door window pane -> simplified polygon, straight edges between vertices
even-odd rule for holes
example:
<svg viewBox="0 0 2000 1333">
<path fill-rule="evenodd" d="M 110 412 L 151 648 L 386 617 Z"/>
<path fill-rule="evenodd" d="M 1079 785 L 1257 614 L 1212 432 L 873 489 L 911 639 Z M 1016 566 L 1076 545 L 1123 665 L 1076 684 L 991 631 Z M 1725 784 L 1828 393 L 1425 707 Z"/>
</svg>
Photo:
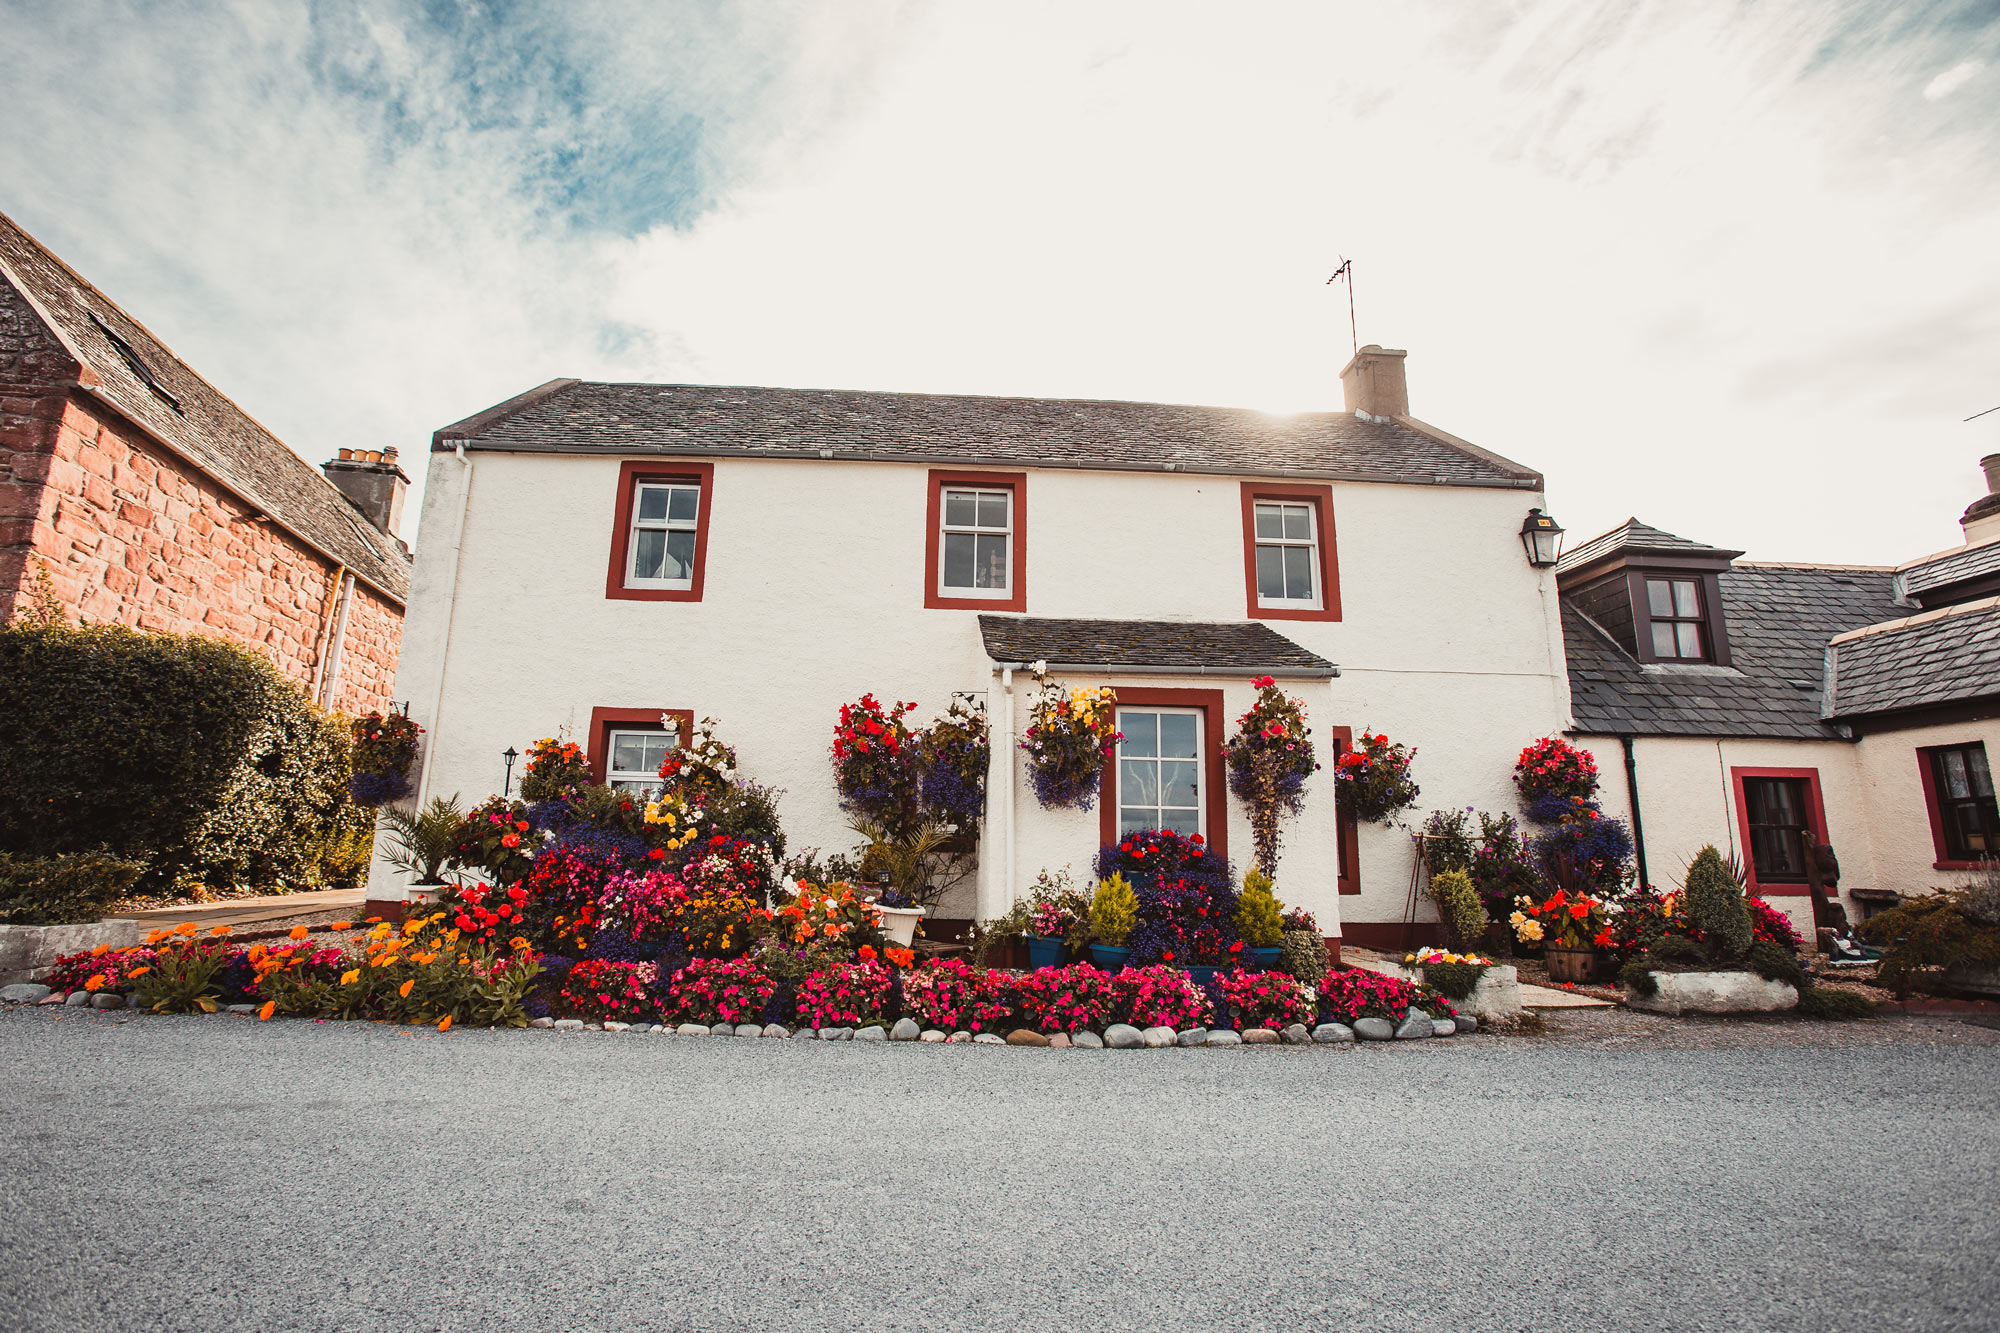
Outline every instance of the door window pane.
<svg viewBox="0 0 2000 1333">
<path fill-rule="evenodd" d="M 1189 835 L 1203 832 L 1200 713 L 1189 710 L 1119 709 L 1118 726 L 1124 738 L 1119 745 L 1117 801 L 1120 833 L 1165 827 Z"/>
</svg>

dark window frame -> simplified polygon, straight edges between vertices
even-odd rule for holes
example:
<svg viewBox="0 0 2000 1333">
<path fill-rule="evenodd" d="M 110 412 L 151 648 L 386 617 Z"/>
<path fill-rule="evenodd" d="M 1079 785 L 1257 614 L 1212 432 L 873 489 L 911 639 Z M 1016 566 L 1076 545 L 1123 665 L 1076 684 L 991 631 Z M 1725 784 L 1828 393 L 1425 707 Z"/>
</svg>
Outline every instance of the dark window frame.
<svg viewBox="0 0 2000 1333">
<path fill-rule="evenodd" d="M 1627 566 L 1627 586 L 1633 614 L 1635 655 L 1642 663 L 1731 665 L 1723 614 L 1719 572 L 1636 562 Z M 1661 657 L 1654 652 L 1652 629 L 1655 619 L 1651 612 L 1648 581 L 1695 582 L 1700 614 L 1698 618 L 1704 654 L 1701 658 Z M 1688 623 L 1685 617 L 1665 617 L 1662 623 Z"/>
<path fill-rule="evenodd" d="M 1931 823 L 1935 855 L 1934 870 L 1978 870 L 1981 860 L 1970 854 L 1972 849 L 1954 846 L 1954 828 L 1947 814 L 1947 806 L 1961 804 L 1977 807 L 1984 800 L 1988 837 L 1997 844 L 1989 855 L 2000 858 L 2000 796 L 1970 797 L 1962 801 L 1947 796 L 1941 789 L 1939 768 L 1945 753 L 1977 751 L 1986 762 L 1991 786 L 1991 760 L 1981 739 L 1949 745 L 1920 747 L 1917 751 L 1926 810 Z"/>
</svg>

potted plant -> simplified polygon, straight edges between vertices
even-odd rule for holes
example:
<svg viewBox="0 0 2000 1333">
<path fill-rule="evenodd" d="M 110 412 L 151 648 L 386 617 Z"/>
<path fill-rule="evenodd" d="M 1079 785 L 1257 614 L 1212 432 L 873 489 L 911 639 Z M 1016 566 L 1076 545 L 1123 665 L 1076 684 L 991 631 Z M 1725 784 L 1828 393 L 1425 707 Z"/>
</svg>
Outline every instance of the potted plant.
<svg viewBox="0 0 2000 1333">
<path fill-rule="evenodd" d="M 1237 910 L 1237 924 L 1252 971 L 1260 973 L 1275 970 L 1283 953 L 1284 927 L 1280 904 L 1274 897 L 1272 880 L 1259 868 L 1253 868 L 1245 876 Z"/>
<path fill-rule="evenodd" d="M 1062 966 L 1070 935 L 1080 935 L 1088 917 L 1089 902 L 1072 886 L 1067 868 L 1052 873 L 1044 869 L 1039 875 L 1030 896 L 1029 929 L 1026 938 L 1030 969 Z"/>
<path fill-rule="evenodd" d="M 1306 984 L 1316 986 L 1329 970 L 1329 960 L 1324 938 L 1313 914 L 1303 908 L 1289 907 L 1283 913 L 1284 936 L 1280 967 Z"/>
<path fill-rule="evenodd" d="M 1045 677 L 1020 748 L 1027 753 L 1031 780 L 1038 800 L 1045 808 L 1091 809 L 1102 782 L 1104 766 L 1122 735 L 1115 730 L 1115 692 L 1108 687 L 1093 689 L 1073 688 L 1066 691 Z"/>
<path fill-rule="evenodd" d="M 917 927 L 929 909 L 917 904 L 903 891 L 892 887 L 882 892 L 874 903 L 881 920 L 881 933 L 889 944 L 907 948 L 912 945 Z"/>
<path fill-rule="evenodd" d="M 1090 943 L 1089 950 L 1093 961 L 1105 971 L 1114 975 L 1124 967 L 1130 953 L 1127 942 L 1138 920 L 1138 902 L 1134 890 L 1122 874 L 1115 872 L 1101 881 L 1092 899 L 1089 917 Z"/>
<path fill-rule="evenodd" d="M 388 827 L 390 838 L 386 858 L 394 868 L 412 876 L 418 889 L 429 890 L 445 886 L 444 870 L 458 863 L 460 832 L 466 818 L 455 797 L 434 797 L 417 812 L 394 806 L 382 808 L 380 818 Z"/>
<path fill-rule="evenodd" d="M 1240 717 L 1235 735 L 1223 746 L 1231 790 L 1243 801 L 1248 812 L 1256 850 L 1256 865 L 1267 877 L 1275 875 L 1283 819 L 1302 811 L 1306 779 L 1318 768 L 1302 701 L 1285 695 L 1270 676 L 1262 676 L 1251 682 L 1260 691 L 1255 705 Z"/>
<path fill-rule="evenodd" d="M 1608 911 L 1603 900 L 1584 892 L 1560 889 L 1540 904 L 1526 897 L 1518 899 L 1510 920 L 1521 942 L 1542 944 L 1551 982 L 1580 984 L 1590 982 L 1597 973 L 1597 939 L 1608 938 Z"/>
<path fill-rule="evenodd" d="M 1355 745 L 1337 758 L 1334 771 L 1337 799 L 1341 808 L 1360 820 L 1389 825 L 1398 813 L 1413 806 L 1421 791 L 1410 775 L 1415 748 L 1390 742 L 1386 735 L 1363 730 Z"/>
</svg>

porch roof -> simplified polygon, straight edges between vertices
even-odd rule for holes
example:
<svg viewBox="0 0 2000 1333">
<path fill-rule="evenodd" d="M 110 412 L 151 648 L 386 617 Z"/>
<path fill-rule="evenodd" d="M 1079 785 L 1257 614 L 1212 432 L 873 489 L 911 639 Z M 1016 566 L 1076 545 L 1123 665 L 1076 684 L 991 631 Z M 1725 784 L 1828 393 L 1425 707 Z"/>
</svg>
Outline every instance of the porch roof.
<svg viewBox="0 0 2000 1333">
<path fill-rule="evenodd" d="M 1338 666 L 1258 622 L 1237 623 L 1039 618 L 1004 615 L 980 615 L 979 624 L 986 653 L 997 663 L 1045 662 L 1051 670 L 1075 669 L 1117 674 L 1268 676 L 1327 679 L 1339 675 Z"/>
</svg>

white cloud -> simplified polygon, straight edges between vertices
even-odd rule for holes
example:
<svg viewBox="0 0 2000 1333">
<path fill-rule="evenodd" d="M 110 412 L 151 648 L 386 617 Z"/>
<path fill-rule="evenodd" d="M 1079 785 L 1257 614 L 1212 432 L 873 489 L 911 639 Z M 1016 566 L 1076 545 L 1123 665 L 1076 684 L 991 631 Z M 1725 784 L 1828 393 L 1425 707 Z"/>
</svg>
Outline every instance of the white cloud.
<svg viewBox="0 0 2000 1333">
<path fill-rule="evenodd" d="M 1189 5 L 724 9 L 699 20 L 659 20 L 654 9 L 565 9 L 563 24 L 443 38 L 386 4 L 361 24 L 280 18 L 264 7 L 95 49 L 46 18 L 0 25 L 57 60 L 10 60 L 33 84 L 0 91 L 0 117 L 26 115 L 29 132 L 0 141 L 1 202 L 316 461 L 342 443 L 421 447 L 431 429 L 557 374 L 1230 402 L 1284 409 L 1336 405 L 1348 341 L 1345 292 L 1323 284 L 1343 253 L 1356 259 L 1361 339 L 1407 347 L 1418 415 L 1548 472 L 1554 511 L 1580 538 L 1627 515 L 1766 557 L 1893 560 L 1948 543 L 2000 425 L 1958 421 L 2000 397 L 1988 355 L 2000 331 L 2000 281 L 1989 238 L 2000 190 L 1992 81 L 1910 100 L 1925 72 L 2000 43 L 2000 23 L 1953 29 L 1949 13 L 1889 23 L 1864 4 L 1592 6 L 1536 0 L 1507 7 L 1316 5 L 1229 11 Z M 468 68 L 508 89 L 501 99 L 466 94 Z M 100 34 L 125 29 L 95 13 L 72 20 Z"/>
<path fill-rule="evenodd" d="M 1978 60 L 1968 60 L 1959 63 L 1935 77 L 1924 87 L 1923 94 L 1926 100 L 1935 101 L 1951 94 L 1974 78 L 1984 68 Z"/>
</svg>

